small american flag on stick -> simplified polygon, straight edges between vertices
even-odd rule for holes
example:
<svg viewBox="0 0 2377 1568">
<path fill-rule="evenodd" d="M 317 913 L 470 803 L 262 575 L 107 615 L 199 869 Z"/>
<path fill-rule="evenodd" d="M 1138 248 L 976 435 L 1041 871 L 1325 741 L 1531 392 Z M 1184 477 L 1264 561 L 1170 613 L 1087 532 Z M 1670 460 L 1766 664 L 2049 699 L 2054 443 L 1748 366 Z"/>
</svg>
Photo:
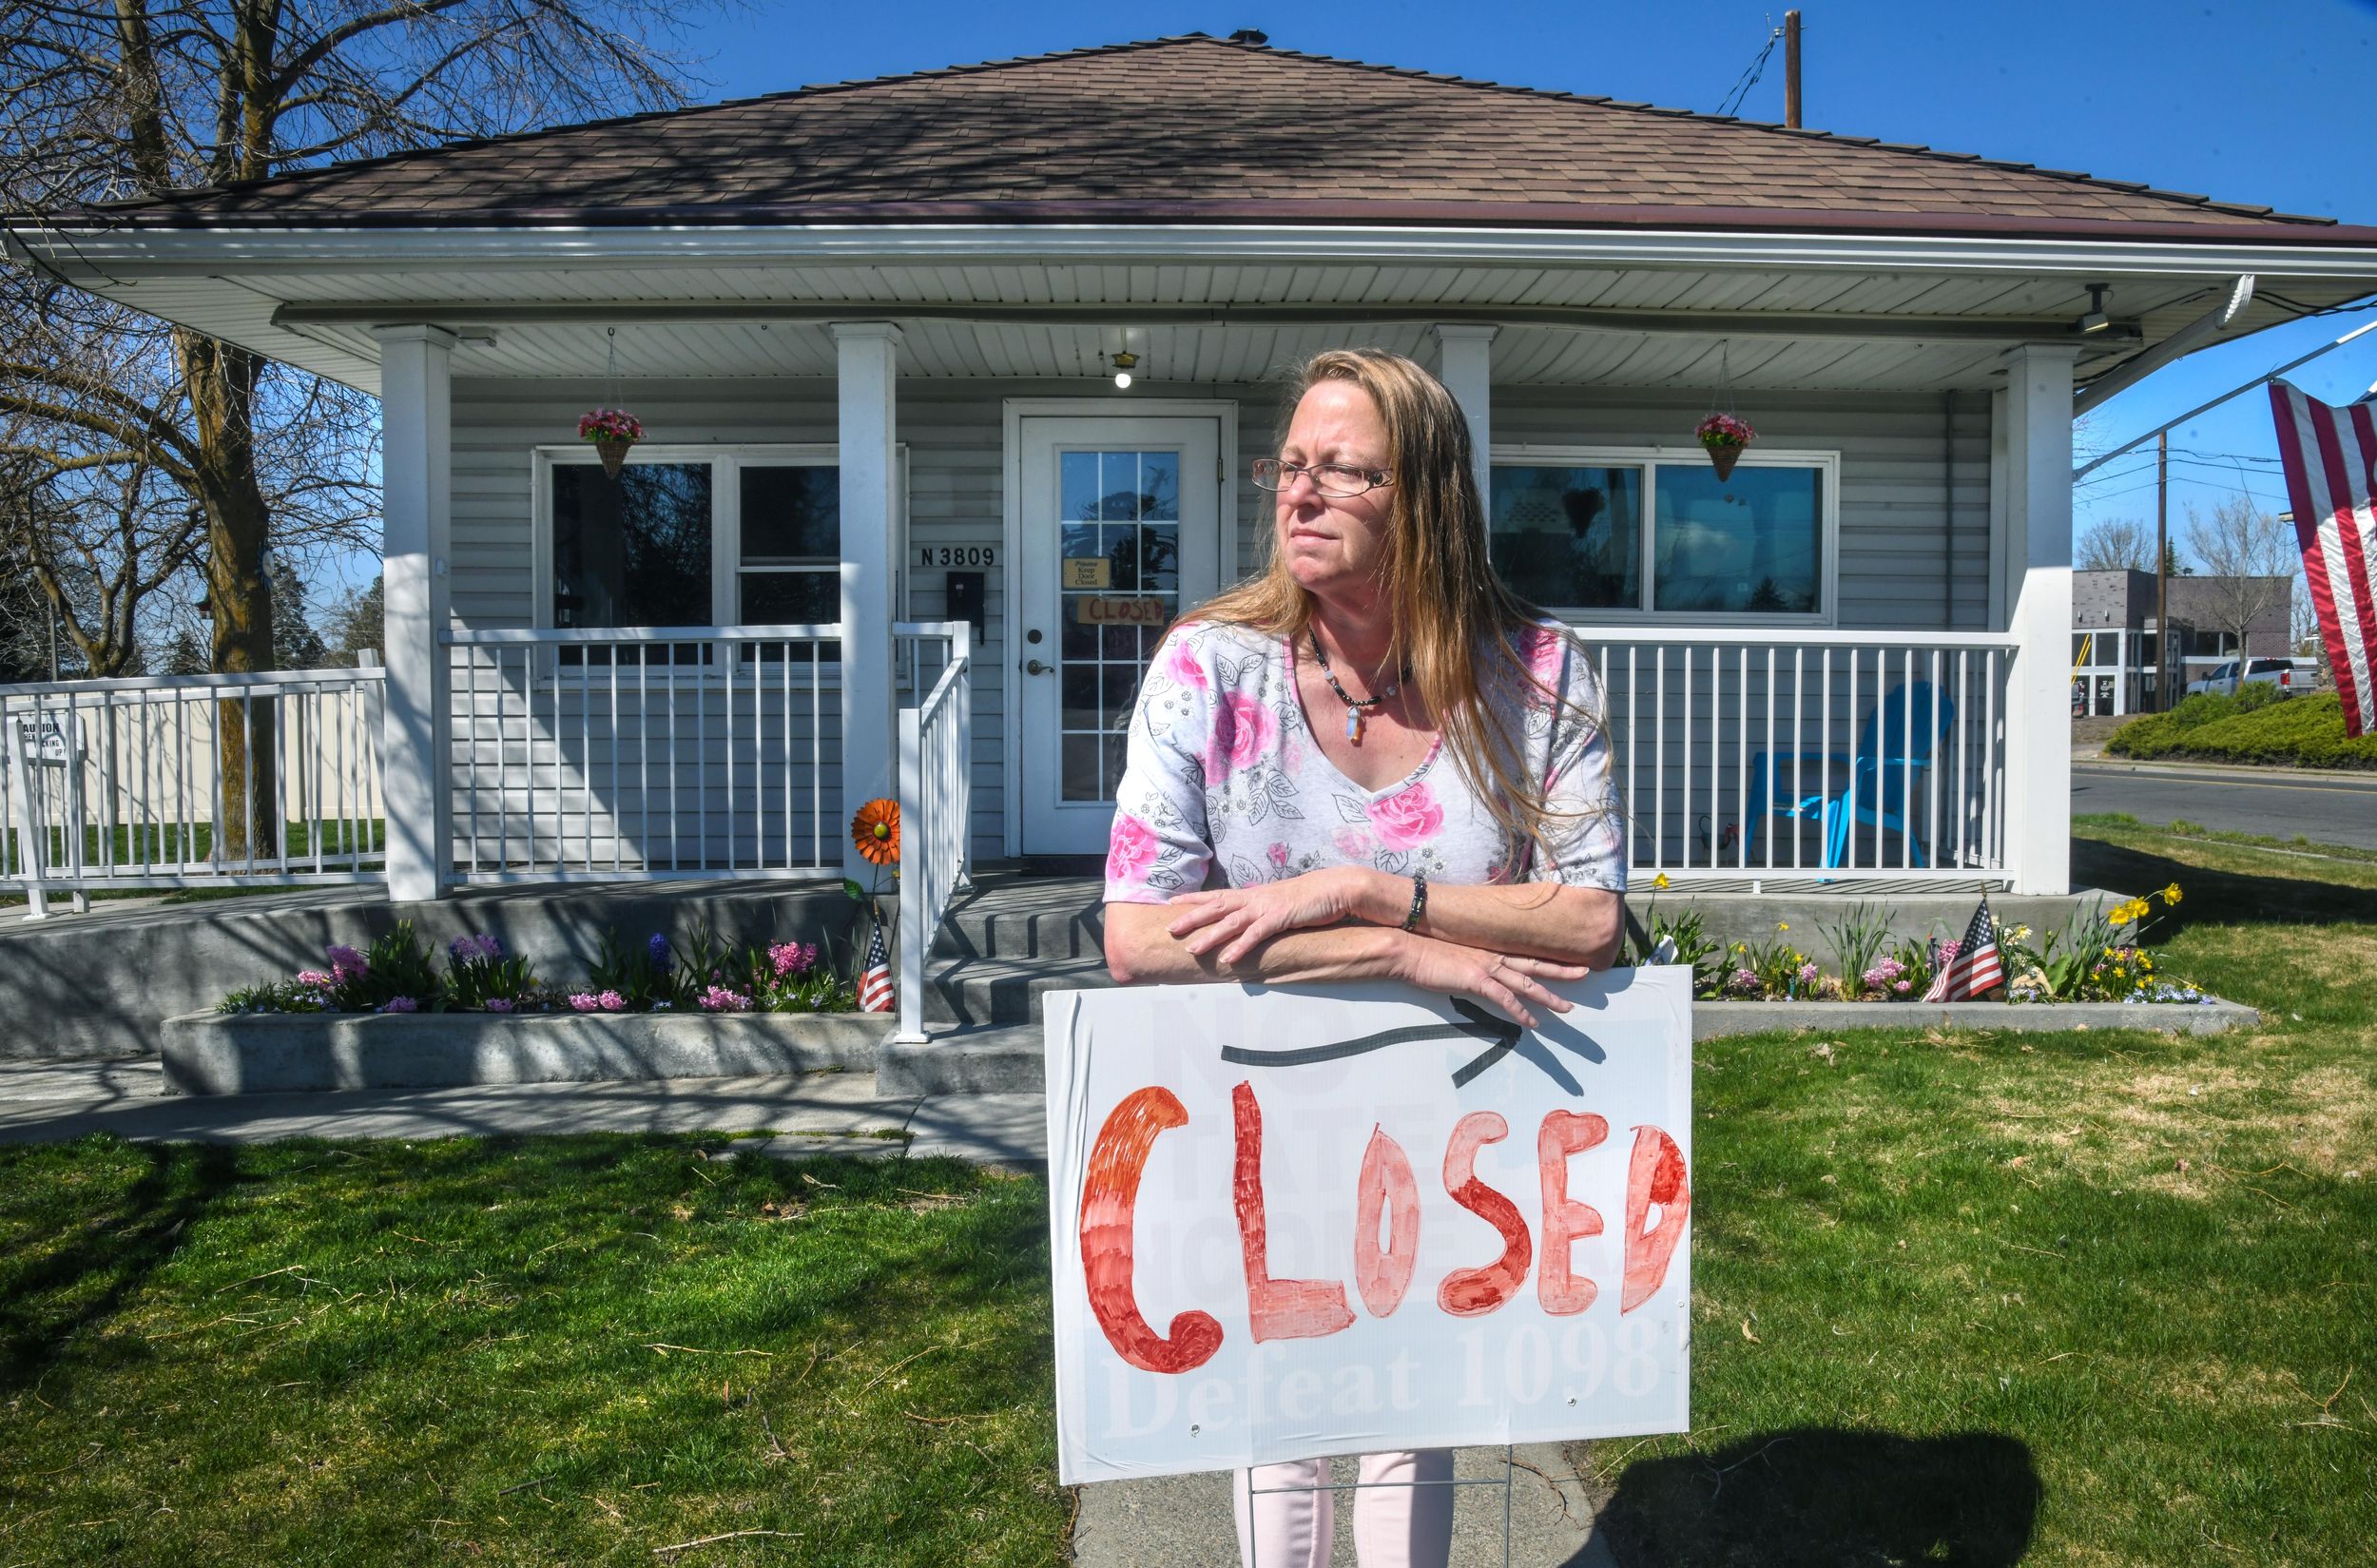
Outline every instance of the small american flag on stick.
<svg viewBox="0 0 2377 1568">
<path fill-rule="evenodd" d="M 2003 971 L 1995 937 L 1995 923 L 1984 895 L 1953 958 L 1942 965 L 1923 999 L 1928 1003 L 1969 999 L 1979 997 L 2003 982 Z"/>
<path fill-rule="evenodd" d="M 874 1013 L 889 1012 L 894 1009 L 894 990 L 880 920 L 875 921 L 858 990 L 859 1011 Z"/>
</svg>

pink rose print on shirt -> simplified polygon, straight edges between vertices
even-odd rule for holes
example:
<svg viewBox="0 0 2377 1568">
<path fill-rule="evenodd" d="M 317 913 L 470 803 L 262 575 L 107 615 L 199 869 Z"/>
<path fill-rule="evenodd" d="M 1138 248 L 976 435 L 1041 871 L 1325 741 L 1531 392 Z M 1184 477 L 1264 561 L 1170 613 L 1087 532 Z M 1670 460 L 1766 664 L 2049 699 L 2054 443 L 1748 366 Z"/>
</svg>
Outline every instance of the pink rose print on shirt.
<svg viewBox="0 0 2377 1568">
<path fill-rule="evenodd" d="M 1118 812 L 1113 820 L 1106 873 L 1109 882 L 1146 885 L 1146 873 L 1156 858 L 1160 847 L 1157 838 L 1146 823 L 1129 814 Z"/>
<path fill-rule="evenodd" d="M 1290 853 L 1288 846 L 1281 842 L 1275 842 L 1267 849 L 1267 856 L 1273 867 L 1285 870 L 1288 863 Z"/>
<path fill-rule="evenodd" d="M 1349 826 L 1337 829 L 1332 836 L 1332 843 L 1341 857 L 1349 862 L 1362 863 L 1368 860 L 1372 847 L 1368 835 Z"/>
<path fill-rule="evenodd" d="M 1209 688 L 1208 677 L 1187 641 L 1183 639 L 1174 643 L 1171 657 L 1167 668 L 1167 673 L 1179 684 L 1203 691 Z"/>
<path fill-rule="evenodd" d="M 1445 813 L 1435 801 L 1425 782 L 1420 782 L 1370 804 L 1368 811 L 1381 843 L 1388 849 L 1409 849 L 1436 836 L 1442 827 Z"/>
<path fill-rule="evenodd" d="M 1563 638 L 1552 628 L 1536 627 L 1525 634 L 1524 652 L 1530 675 L 1540 690 L 1529 693 L 1531 701 L 1545 701 L 1544 693 L 1557 693 L 1564 652 Z"/>
<path fill-rule="evenodd" d="M 1276 720 L 1258 699 L 1233 692 L 1224 694 L 1214 709 L 1207 761 L 1208 781 L 1217 780 L 1226 773 L 1249 768 L 1269 750 L 1277 733 Z"/>
</svg>

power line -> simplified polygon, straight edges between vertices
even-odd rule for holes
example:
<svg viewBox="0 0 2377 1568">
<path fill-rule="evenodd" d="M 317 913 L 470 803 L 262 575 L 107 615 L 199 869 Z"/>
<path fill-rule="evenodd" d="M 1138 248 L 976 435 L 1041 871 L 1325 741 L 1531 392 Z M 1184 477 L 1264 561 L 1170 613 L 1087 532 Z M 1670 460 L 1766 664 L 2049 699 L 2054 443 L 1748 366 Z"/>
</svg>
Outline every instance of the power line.
<svg viewBox="0 0 2377 1568">
<path fill-rule="evenodd" d="M 1763 70 L 1776 45 L 1785 36 L 1782 28 L 1771 28 L 1765 46 L 1716 110 L 1718 117 L 1733 114 L 1745 100 L 1747 94 L 1762 78 Z"/>
</svg>

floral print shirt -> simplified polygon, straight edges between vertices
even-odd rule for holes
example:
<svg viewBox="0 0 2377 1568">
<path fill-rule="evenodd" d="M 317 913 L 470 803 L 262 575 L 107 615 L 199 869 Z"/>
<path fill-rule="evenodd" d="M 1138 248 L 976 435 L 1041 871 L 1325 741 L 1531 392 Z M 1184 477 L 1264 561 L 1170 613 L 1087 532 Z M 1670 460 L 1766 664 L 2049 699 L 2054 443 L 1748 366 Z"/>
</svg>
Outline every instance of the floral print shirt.
<svg viewBox="0 0 2377 1568">
<path fill-rule="evenodd" d="M 1521 641 L 1532 679 L 1495 682 L 1496 697 L 1523 710 L 1505 720 L 1524 740 L 1531 776 L 1548 780 L 1547 854 L 1512 842 L 1472 792 L 1440 739 L 1412 773 L 1382 789 L 1365 789 L 1347 779 L 1314 743 L 1298 692 L 1293 656 L 1285 639 L 1236 626 L 1191 621 L 1172 629 L 1156 650 L 1132 714 L 1105 876 L 1107 902 L 1160 903 L 1208 885 L 1245 886 L 1339 865 L 1359 864 L 1456 885 L 1524 881 L 1625 888 L 1625 842 L 1612 776 L 1600 686 L 1582 647 L 1556 622 L 1539 623 Z"/>
</svg>

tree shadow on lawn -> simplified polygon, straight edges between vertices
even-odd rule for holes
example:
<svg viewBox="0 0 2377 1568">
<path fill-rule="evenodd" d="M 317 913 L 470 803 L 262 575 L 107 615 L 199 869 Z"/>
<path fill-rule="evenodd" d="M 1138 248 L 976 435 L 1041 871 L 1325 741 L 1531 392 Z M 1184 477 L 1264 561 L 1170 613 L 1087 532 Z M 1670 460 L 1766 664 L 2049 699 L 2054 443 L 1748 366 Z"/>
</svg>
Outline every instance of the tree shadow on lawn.
<svg viewBox="0 0 2377 1568">
<path fill-rule="evenodd" d="M 240 1149 L 229 1144 L 126 1143 L 125 1152 L 144 1159 L 147 1166 L 106 1207 L 108 1212 L 82 1215 L 67 1240 L 46 1254 L 0 1267 L 0 1391 L 13 1392 L 37 1382 L 92 1329 L 113 1316 L 181 1245 L 185 1229 L 235 1188 L 265 1179 L 240 1170 Z"/>
<path fill-rule="evenodd" d="M 1986 1431 L 1914 1439 L 1884 1432 L 1805 1427 L 1755 1435 L 1712 1452 L 1642 1461 L 1628 1466 L 1600 1516 L 1620 1561 L 1633 1568 L 1838 1568 L 1863 1564 L 1938 1563 L 1968 1568 L 2010 1568 L 2029 1551 L 2042 1489 L 2024 1443 Z"/>
<path fill-rule="evenodd" d="M 2320 880 L 2314 869 L 2299 880 L 2212 869 L 2101 841 L 2075 837 L 2072 845 L 2074 885 L 2100 887 L 2135 895 L 2177 882 L 2185 893 L 2181 902 L 2157 919 L 2179 927 L 2200 924 L 2225 926 L 2255 921 L 2315 924 L 2345 922 L 2377 923 L 2377 890 L 2355 888 Z"/>
</svg>

